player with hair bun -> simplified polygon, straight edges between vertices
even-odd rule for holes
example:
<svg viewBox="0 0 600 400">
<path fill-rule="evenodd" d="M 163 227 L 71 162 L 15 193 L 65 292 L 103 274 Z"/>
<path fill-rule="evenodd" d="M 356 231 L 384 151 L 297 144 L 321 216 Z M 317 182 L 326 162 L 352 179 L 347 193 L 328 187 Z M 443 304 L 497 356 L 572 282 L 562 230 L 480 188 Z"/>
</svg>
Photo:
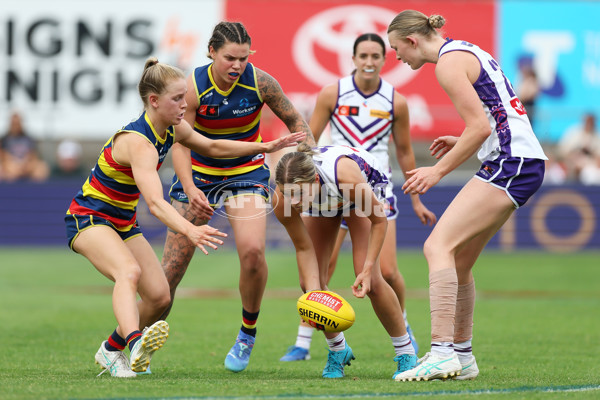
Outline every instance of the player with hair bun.
<svg viewBox="0 0 600 400">
<path fill-rule="evenodd" d="M 353 261 L 356 278 L 352 287 L 353 293 L 357 298 L 369 297 L 374 310 L 389 335 L 395 350 L 397 367 L 393 377 L 415 365 L 417 358 L 404 324 L 400 304 L 392 288 L 383 278 L 379 265 L 379 255 L 384 242 L 388 223 L 383 203 L 389 181 L 385 171 L 372 154 L 363 149 L 346 146 L 328 146 L 313 148 L 302 142 L 296 152 L 285 154 L 278 163 L 275 176 L 276 185 L 274 204 L 274 213 L 287 231 L 295 247 L 301 288 L 305 292 L 316 290 L 327 290 L 327 268 L 342 218 L 346 220 L 353 244 Z M 344 369 L 354 357 L 352 349 L 346 343 L 344 333 L 325 332 L 329 348 L 328 359 L 322 374 L 323 378 L 340 378 L 344 376 Z"/>
<path fill-rule="evenodd" d="M 472 268 L 487 243 L 508 219 L 516 208 L 523 206 L 542 184 L 546 157 L 533 131 L 525 109 L 517 97 L 511 84 L 491 55 L 469 42 L 443 38 L 437 30 L 445 25 L 445 19 L 439 15 L 428 16 L 416 10 L 405 10 L 398 14 L 388 26 L 388 36 L 391 47 L 396 51 L 397 59 L 406 63 L 414 70 L 421 68 L 425 63 L 435 63 L 435 75 L 440 85 L 447 93 L 466 126 L 460 136 L 440 136 L 430 145 L 431 154 L 440 160 L 433 166 L 418 168 L 407 172 L 409 177 L 402 188 L 406 194 L 424 194 L 445 176 L 477 152 L 482 165 L 473 178 L 466 183 L 447 208 L 424 244 L 424 253 L 429 266 L 429 286 L 431 317 L 431 351 L 421 359 L 416 367 L 397 376 L 395 380 L 404 381 L 453 377 L 460 379 L 475 379 L 480 372 L 472 352 L 472 333 L 475 290 Z"/>
<path fill-rule="evenodd" d="M 274 151 L 297 144 L 306 135 L 297 133 L 268 143 L 210 140 L 196 134 L 183 119 L 187 106 L 185 96 L 187 89 L 184 75 L 179 69 L 159 62 L 155 57 L 146 61 L 138 87 L 145 109 L 140 117 L 119 130 L 106 142 L 91 173 L 71 203 L 65 218 L 69 246 L 72 250 L 85 256 L 99 272 L 114 282 L 113 307 L 118 326 L 108 339 L 102 343 L 95 357 L 97 362 L 114 377 L 135 377 L 137 372 L 147 371 L 153 353 L 163 346 L 168 336 L 169 325 L 164 321 L 157 320 L 170 303 L 169 285 L 154 250 L 144 237 L 136 219 L 136 209 L 141 194 L 144 198 L 151 213 L 171 229 L 185 236 L 188 241 L 208 255 L 206 247 L 215 249 L 224 242 L 218 238 L 228 236 L 209 226 L 195 226 L 180 215 L 163 197 L 163 187 L 157 172 L 172 145 L 178 143 L 212 157 L 232 157 Z M 122 352 L 128 345 L 130 352 L 129 360 Z M 136 303 L 136 294 L 142 299 Z M 143 333 L 139 330 L 148 325 Z"/>
</svg>

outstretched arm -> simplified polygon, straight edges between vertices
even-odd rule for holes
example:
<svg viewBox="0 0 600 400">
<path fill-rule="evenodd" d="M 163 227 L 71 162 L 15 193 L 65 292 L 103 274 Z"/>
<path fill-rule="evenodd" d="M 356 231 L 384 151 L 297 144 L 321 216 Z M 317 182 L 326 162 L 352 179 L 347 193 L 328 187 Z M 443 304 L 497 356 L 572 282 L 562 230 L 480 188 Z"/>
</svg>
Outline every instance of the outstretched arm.
<svg viewBox="0 0 600 400">
<path fill-rule="evenodd" d="M 459 114 L 465 123 L 465 127 L 460 137 L 452 148 L 432 167 L 419 168 L 406 172 L 411 176 L 404 184 L 402 188 L 405 193 L 416 193 L 423 194 L 430 188 L 436 184 L 446 175 L 472 156 L 488 137 L 491 133 L 491 128 L 478 95 L 473 86 L 480 72 L 480 66 L 478 60 L 470 52 L 449 52 L 439 59 L 435 70 L 438 81 L 450 98 Z"/>
<path fill-rule="evenodd" d="M 356 162 L 343 156 L 338 162 L 337 169 L 337 179 L 340 187 L 345 187 L 349 188 L 344 194 L 355 205 L 355 209 L 363 214 L 371 223 L 371 228 L 367 246 L 367 253 L 365 262 L 352 287 L 354 296 L 362 298 L 370 291 L 371 276 L 372 268 L 376 265 L 384 241 L 387 228 L 387 219 L 383 205 L 379 200 L 363 176 Z"/>
<path fill-rule="evenodd" d="M 284 93 L 278 82 L 266 72 L 256 68 L 257 83 L 260 94 L 263 100 L 280 120 L 284 123 L 290 132 L 306 132 L 306 142 L 312 146 L 316 146 L 316 142 L 308 125 L 300 113 L 296 109 Z"/>
</svg>

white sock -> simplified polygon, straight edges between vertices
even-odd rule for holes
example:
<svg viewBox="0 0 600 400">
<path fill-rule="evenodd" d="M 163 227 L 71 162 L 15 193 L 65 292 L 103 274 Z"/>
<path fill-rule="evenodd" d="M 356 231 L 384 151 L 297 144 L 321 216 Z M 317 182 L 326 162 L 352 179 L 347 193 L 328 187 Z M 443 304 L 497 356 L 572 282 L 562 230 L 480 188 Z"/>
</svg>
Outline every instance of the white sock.
<svg viewBox="0 0 600 400">
<path fill-rule="evenodd" d="M 408 334 L 406 334 L 400 337 L 390 337 L 395 350 L 396 356 L 404 354 L 415 355 L 414 348 Z"/>
<path fill-rule="evenodd" d="M 345 337 L 342 331 L 338 335 L 333 338 L 330 339 L 326 338 L 327 343 L 330 350 L 333 351 L 341 351 L 345 349 L 346 345 Z"/>
<path fill-rule="evenodd" d="M 452 356 L 454 352 L 453 343 L 449 342 L 432 342 L 431 345 L 431 354 L 439 356 L 445 358 Z"/>
<path fill-rule="evenodd" d="M 296 341 L 295 346 L 308 350 L 310 349 L 311 342 L 313 333 L 315 329 L 311 327 L 307 327 L 300 325 L 298 329 L 298 333 Z"/>
<path fill-rule="evenodd" d="M 472 356 L 472 342 L 473 341 L 469 340 L 461 343 L 454 343 L 454 349 L 459 359 L 463 364 L 468 362 L 471 360 Z"/>
</svg>

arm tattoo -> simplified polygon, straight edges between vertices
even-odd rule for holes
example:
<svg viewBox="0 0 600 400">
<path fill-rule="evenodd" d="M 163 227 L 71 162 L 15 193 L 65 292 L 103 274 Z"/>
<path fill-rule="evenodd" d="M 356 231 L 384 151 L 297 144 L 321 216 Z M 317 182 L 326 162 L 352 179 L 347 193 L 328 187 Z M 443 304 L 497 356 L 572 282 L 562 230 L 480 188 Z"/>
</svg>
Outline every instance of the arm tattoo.
<svg viewBox="0 0 600 400">
<path fill-rule="evenodd" d="M 314 137 L 307 123 L 302 116 L 296 109 L 291 102 L 283 92 L 278 82 L 271 76 L 265 72 L 256 68 L 257 84 L 261 96 L 263 100 L 280 120 L 285 124 L 290 132 L 297 132 L 302 131 L 307 133 L 306 142 L 312 146 L 316 146 Z"/>
</svg>

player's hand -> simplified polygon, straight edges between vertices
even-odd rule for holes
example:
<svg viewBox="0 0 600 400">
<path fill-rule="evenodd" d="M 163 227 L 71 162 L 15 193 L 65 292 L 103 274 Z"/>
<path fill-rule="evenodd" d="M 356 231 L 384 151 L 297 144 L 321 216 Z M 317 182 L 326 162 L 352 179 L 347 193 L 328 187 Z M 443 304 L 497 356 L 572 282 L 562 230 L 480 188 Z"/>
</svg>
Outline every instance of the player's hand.
<svg viewBox="0 0 600 400">
<path fill-rule="evenodd" d="M 195 216 L 204 220 L 210 220 L 214 212 L 213 208 L 211 206 L 202 190 L 195 188 L 186 193 L 190 205 L 190 209 Z"/>
<path fill-rule="evenodd" d="M 426 193 L 427 191 L 441 180 L 442 176 L 436 172 L 435 167 L 423 167 L 405 172 L 409 177 L 403 185 L 402 188 L 405 194 L 417 194 L 421 195 Z"/>
<path fill-rule="evenodd" d="M 357 275 L 356 279 L 352 287 L 353 295 L 358 298 L 363 298 L 370 292 L 370 288 L 371 278 L 370 272 L 363 271 Z"/>
<path fill-rule="evenodd" d="M 214 236 L 227 237 L 227 234 L 219 231 L 219 230 L 208 225 L 202 225 L 200 226 L 194 226 L 188 235 L 188 239 L 196 246 L 205 254 L 208 255 L 208 252 L 205 247 L 206 246 L 216 250 L 218 245 L 222 245 L 223 241 Z"/>
<path fill-rule="evenodd" d="M 280 150 L 284 148 L 296 146 L 305 139 L 307 133 L 300 131 L 302 132 L 295 132 L 288 135 L 282 136 L 281 138 L 265 143 L 267 145 L 266 152 L 269 153 L 274 152 Z"/>
<path fill-rule="evenodd" d="M 435 214 L 426 207 L 423 203 L 419 201 L 418 203 L 413 205 L 413 208 L 415 213 L 423 225 L 431 226 L 437 222 L 437 218 Z"/>
<path fill-rule="evenodd" d="M 431 153 L 431 155 L 436 157 L 436 160 L 440 158 L 453 148 L 457 141 L 458 141 L 458 137 L 454 136 L 441 136 L 434 140 L 429 149 Z"/>
</svg>

